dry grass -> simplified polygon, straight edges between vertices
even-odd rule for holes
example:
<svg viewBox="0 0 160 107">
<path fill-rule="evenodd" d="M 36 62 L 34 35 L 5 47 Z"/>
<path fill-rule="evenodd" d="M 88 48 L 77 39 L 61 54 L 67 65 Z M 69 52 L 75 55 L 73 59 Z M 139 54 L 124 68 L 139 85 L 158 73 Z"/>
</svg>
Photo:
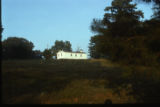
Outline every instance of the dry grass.
<svg viewBox="0 0 160 107">
<path fill-rule="evenodd" d="M 113 104 L 126 103 L 135 103 L 136 101 L 133 96 L 128 94 L 130 90 L 125 88 L 121 88 L 121 89 L 117 94 L 114 89 L 116 87 L 118 88 L 121 83 L 121 79 L 130 77 L 130 72 L 123 73 L 123 70 L 117 65 L 110 62 L 106 60 L 101 59 L 99 60 L 78 60 L 80 61 L 72 60 L 55 60 L 48 62 L 43 62 L 39 60 L 13 61 L 3 61 L 2 64 L 2 97 L 3 103 L 12 104 L 70 104 L 104 104 L 107 99 L 111 100 Z M 115 83 L 119 85 L 114 87 Z M 126 71 L 130 69 L 125 68 Z M 143 69 L 145 68 L 140 68 Z"/>
</svg>

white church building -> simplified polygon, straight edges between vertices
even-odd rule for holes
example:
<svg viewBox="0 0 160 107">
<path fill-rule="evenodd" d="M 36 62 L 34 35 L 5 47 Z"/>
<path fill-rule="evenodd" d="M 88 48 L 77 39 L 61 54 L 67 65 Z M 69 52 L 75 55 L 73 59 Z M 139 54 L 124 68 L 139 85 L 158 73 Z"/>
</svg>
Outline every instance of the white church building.
<svg viewBox="0 0 160 107">
<path fill-rule="evenodd" d="M 87 54 L 81 51 L 79 52 L 67 52 L 62 50 L 58 52 L 57 53 L 57 59 L 87 59 Z"/>
</svg>

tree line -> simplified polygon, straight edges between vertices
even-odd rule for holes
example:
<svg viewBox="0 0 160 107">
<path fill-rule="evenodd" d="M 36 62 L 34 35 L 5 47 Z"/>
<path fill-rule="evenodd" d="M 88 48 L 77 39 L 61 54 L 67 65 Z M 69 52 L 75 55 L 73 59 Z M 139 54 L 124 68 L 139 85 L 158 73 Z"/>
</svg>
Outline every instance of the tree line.
<svg viewBox="0 0 160 107">
<path fill-rule="evenodd" d="M 137 9 L 136 4 L 132 3 L 133 0 L 113 0 L 111 6 L 105 7 L 105 13 L 103 19 L 93 19 L 91 26 L 91 31 L 95 33 L 90 39 L 89 48 L 89 53 L 92 58 L 105 58 L 109 59 L 113 61 L 121 62 L 129 64 L 140 64 L 147 65 L 154 62 L 160 62 L 160 7 L 160 0 L 135 0 L 140 1 L 151 3 L 149 2 L 154 2 L 154 9 L 153 7 L 154 12 L 152 17 L 150 20 L 142 21 L 139 19 L 143 18 L 143 12 Z M 24 38 L 10 37 L 3 41 L 2 42 L 2 54 L 3 52 L 2 58 L 5 59 L 41 59 L 43 55 L 44 59 L 51 59 L 54 55 L 56 58 L 56 53 L 60 50 L 68 51 L 72 51 L 71 44 L 69 41 L 62 41 L 56 40 L 54 45 L 50 49 L 46 49 L 42 52 L 39 50 L 33 50 L 34 44 Z"/>
<path fill-rule="evenodd" d="M 93 19 L 91 26 L 91 30 L 95 35 L 91 37 L 89 45 L 89 52 L 91 57 L 94 58 L 107 58 L 113 61 L 119 62 L 127 64 L 136 64 L 149 65 L 154 64 L 158 62 L 160 62 L 160 11 L 160 1 L 158 0 L 143 0 L 141 1 L 148 2 L 154 2 L 154 9 L 153 7 L 154 12 L 151 19 L 143 21 L 139 20 L 144 17 L 142 11 L 138 10 L 137 9 L 136 4 L 132 3 L 134 1 L 132 0 L 113 0 L 111 6 L 109 6 L 104 9 L 105 13 L 103 19 Z"/>
<path fill-rule="evenodd" d="M 72 51 L 71 44 L 69 41 L 56 40 L 54 45 L 49 49 L 48 48 L 43 51 L 37 50 L 33 50 L 34 46 L 34 44 L 30 41 L 27 40 L 27 39 L 19 37 L 8 37 L 8 38 L 2 41 L 2 59 L 4 60 L 8 60 L 25 59 L 41 59 L 43 58 L 49 60 L 47 59 L 52 59 L 54 55 L 55 57 L 56 55 L 56 53 L 60 50 L 68 51 Z"/>
</svg>

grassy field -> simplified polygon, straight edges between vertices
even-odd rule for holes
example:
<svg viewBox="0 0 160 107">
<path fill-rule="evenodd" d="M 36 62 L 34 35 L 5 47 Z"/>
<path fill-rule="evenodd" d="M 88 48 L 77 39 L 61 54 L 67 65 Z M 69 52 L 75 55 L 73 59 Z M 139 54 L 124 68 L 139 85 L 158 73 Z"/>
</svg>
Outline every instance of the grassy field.
<svg viewBox="0 0 160 107">
<path fill-rule="evenodd" d="M 136 96 L 140 93 L 129 94 L 133 89 L 134 84 L 128 80 L 130 80 L 134 78 L 131 73 L 132 71 L 131 67 L 122 67 L 117 64 L 114 64 L 106 60 L 101 59 L 99 60 L 54 60 L 46 62 L 39 60 L 28 60 L 2 61 L 2 99 L 3 103 L 8 104 L 104 104 L 106 100 L 110 100 L 113 104 L 134 103 L 138 101 Z M 160 74 L 156 68 L 154 75 L 154 79 L 157 81 L 153 88 L 157 88 L 157 84 L 159 84 L 159 80 Z M 142 69 L 140 72 L 150 69 L 145 67 L 140 67 L 137 69 Z M 151 75 L 152 74 L 144 73 L 147 75 Z M 160 97 L 155 97 L 156 99 Z"/>
</svg>

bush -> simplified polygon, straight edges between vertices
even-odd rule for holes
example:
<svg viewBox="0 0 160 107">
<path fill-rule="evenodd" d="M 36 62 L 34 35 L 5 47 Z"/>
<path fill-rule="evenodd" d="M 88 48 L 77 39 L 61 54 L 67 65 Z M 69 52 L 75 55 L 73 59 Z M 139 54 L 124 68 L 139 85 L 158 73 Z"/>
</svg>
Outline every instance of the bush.
<svg viewBox="0 0 160 107">
<path fill-rule="evenodd" d="M 43 55 L 45 59 L 45 60 L 49 60 L 52 59 L 53 54 L 52 56 L 51 50 L 47 49 L 45 49 L 43 53 Z"/>
</svg>

